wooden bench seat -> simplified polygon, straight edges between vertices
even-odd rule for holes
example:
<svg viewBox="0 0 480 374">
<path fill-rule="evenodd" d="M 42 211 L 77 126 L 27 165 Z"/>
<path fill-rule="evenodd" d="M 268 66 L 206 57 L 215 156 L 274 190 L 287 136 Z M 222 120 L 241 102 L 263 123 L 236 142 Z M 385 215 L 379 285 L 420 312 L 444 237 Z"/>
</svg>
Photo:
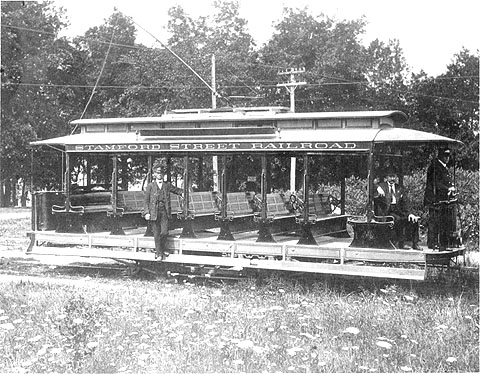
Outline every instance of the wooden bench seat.
<svg viewBox="0 0 480 374">
<path fill-rule="evenodd" d="M 113 206 L 111 202 L 111 192 L 89 192 L 91 193 L 75 194 L 71 195 L 70 202 L 71 206 L 69 212 L 76 213 L 113 213 Z M 134 214 L 143 212 L 144 198 L 144 191 L 119 191 L 117 197 L 117 209 L 123 214 Z M 53 205 L 52 210 L 53 213 L 62 213 L 66 211 L 64 206 Z"/>
<path fill-rule="evenodd" d="M 298 203 L 294 203 L 296 210 L 296 220 L 302 227 L 311 226 L 311 227 L 307 233 L 310 241 L 309 231 L 313 232 L 318 235 L 348 236 L 347 229 L 347 219 L 351 216 L 346 214 L 339 214 L 333 213 L 329 194 L 309 194 L 308 215 L 306 218 L 304 215 L 305 206 L 300 199 Z"/>
<path fill-rule="evenodd" d="M 88 205 L 80 207 L 83 208 L 83 213 L 109 213 L 113 212 L 113 208 L 112 204 L 99 204 L 95 205 Z M 73 206 L 72 206 L 72 208 L 77 208 Z"/>
<path fill-rule="evenodd" d="M 171 209 L 171 211 L 172 215 L 176 215 L 183 212 L 183 198 L 180 196 L 176 194 L 170 193 Z"/>
<path fill-rule="evenodd" d="M 275 220 L 287 218 L 295 217 L 295 214 L 290 211 L 287 207 L 286 203 L 282 196 L 278 193 L 271 193 L 267 195 L 267 218 Z"/>
<path fill-rule="evenodd" d="M 215 215 L 219 210 L 212 192 L 206 191 L 200 192 L 194 192 L 190 193 L 189 198 L 189 212 L 195 217 L 207 216 L 211 215 Z"/>
<path fill-rule="evenodd" d="M 69 213 L 77 214 L 92 213 L 113 212 L 113 207 L 111 201 L 111 192 L 89 192 L 91 193 L 72 194 L 70 197 L 70 208 Z M 52 205 L 52 213 L 57 214 L 66 213 L 66 205 Z"/>
<path fill-rule="evenodd" d="M 272 221 L 288 218 L 295 218 L 295 213 L 290 211 L 287 206 L 286 202 L 282 196 L 278 193 L 268 193 L 267 196 L 266 206 L 267 212 L 266 219 Z M 254 213 L 257 220 L 261 217 L 261 211 L 257 211 Z"/>
<path fill-rule="evenodd" d="M 111 192 L 88 192 L 90 193 L 72 194 L 70 198 L 71 205 L 76 206 L 99 205 L 104 205 L 111 204 Z"/>
<path fill-rule="evenodd" d="M 123 209 L 123 214 L 129 214 L 142 213 L 144 209 L 144 191 L 119 191 L 118 193 L 117 206 L 119 209 Z"/>
<path fill-rule="evenodd" d="M 330 205 L 329 195 L 327 194 L 314 194 L 312 197 L 313 202 L 314 203 L 310 205 L 311 210 L 313 208 L 314 213 L 318 216 L 326 215 L 332 213 L 331 204 Z"/>
<path fill-rule="evenodd" d="M 227 193 L 227 217 L 230 219 L 249 217 L 253 216 L 253 210 L 245 192 L 235 192 L 231 193 Z"/>
</svg>

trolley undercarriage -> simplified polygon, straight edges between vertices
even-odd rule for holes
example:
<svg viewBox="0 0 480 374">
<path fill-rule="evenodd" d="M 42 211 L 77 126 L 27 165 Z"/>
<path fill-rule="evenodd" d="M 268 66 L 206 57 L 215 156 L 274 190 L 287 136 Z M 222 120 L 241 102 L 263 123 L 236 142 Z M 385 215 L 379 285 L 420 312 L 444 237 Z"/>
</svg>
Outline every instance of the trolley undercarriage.
<svg viewBox="0 0 480 374">
<path fill-rule="evenodd" d="M 169 264 L 204 265 L 240 271 L 244 269 L 256 269 L 311 273 L 362 276 L 385 278 L 422 280 L 427 279 L 429 266 L 448 266 L 464 253 L 464 247 L 454 248 L 447 251 L 434 251 L 421 246 L 421 251 L 406 249 L 385 249 L 350 247 L 352 239 L 328 236 L 314 236 L 318 245 L 298 245 L 299 236 L 295 233 L 281 233 L 273 234 L 275 243 L 256 242 L 258 235 L 256 231 L 245 232 L 236 234 L 237 240 L 233 241 L 217 240 L 218 229 L 214 229 L 197 232 L 197 238 L 181 238 L 181 229 L 171 230 L 168 246 L 172 254 L 162 262 Z M 89 234 L 79 234 L 57 233 L 53 231 L 34 231 L 29 233 L 31 244 L 27 251 L 28 254 L 74 256 L 134 261 L 138 263 L 161 261 L 155 259 L 153 238 L 144 236 L 145 228 L 125 230 L 125 235 L 112 235 L 108 232 Z"/>
</svg>

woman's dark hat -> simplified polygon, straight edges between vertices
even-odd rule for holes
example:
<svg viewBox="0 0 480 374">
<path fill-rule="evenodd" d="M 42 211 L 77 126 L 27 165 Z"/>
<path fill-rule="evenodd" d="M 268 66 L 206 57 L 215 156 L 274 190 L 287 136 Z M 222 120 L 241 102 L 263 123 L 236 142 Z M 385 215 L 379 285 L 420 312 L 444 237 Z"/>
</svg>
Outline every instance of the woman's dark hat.
<svg viewBox="0 0 480 374">
<path fill-rule="evenodd" d="M 396 169 L 393 167 L 388 167 L 385 171 L 385 176 L 388 176 L 397 175 Z"/>
</svg>

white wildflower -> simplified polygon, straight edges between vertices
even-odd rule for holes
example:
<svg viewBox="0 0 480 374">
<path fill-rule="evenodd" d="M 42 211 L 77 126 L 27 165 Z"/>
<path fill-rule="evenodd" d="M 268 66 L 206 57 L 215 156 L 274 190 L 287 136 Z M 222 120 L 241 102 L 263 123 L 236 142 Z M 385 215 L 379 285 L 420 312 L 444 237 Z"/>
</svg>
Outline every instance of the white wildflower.
<svg viewBox="0 0 480 374">
<path fill-rule="evenodd" d="M 265 351 L 265 348 L 258 346 L 253 346 L 252 348 L 253 352 L 260 355 L 261 354 Z"/>
<path fill-rule="evenodd" d="M 32 338 L 28 339 L 28 342 L 33 343 L 40 341 L 42 338 L 42 336 L 40 335 L 38 335 Z"/>
<path fill-rule="evenodd" d="M 361 331 L 358 328 L 354 327 L 349 327 L 347 328 L 346 328 L 344 332 L 347 333 L 355 335 L 356 335 Z"/>
<path fill-rule="evenodd" d="M 392 348 L 392 344 L 389 343 L 385 341 L 381 340 L 382 341 L 377 341 L 376 344 L 378 346 L 386 349 L 390 349 Z"/>
<path fill-rule="evenodd" d="M 316 338 L 312 335 L 308 333 L 301 333 L 300 336 L 304 336 L 309 339 L 314 339 Z"/>
<path fill-rule="evenodd" d="M 300 352 L 304 350 L 302 349 L 304 348 L 294 347 L 286 350 L 287 354 L 291 356 L 294 356 L 298 353 L 296 352 Z"/>
<path fill-rule="evenodd" d="M 11 323 L 2 323 L 4 324 L 0 324 L 0 329 L 8 330 L 12 330 L 16 327 Z"/>
<path fill-rule="evenodd" d="M 58 347 L 54 348 L 53 349 L 52 347 L 51 352 L 53 355 L 60 354 L 62 350 L 62 348 Z"/>
<path fill-rule="evenodd" d="M 37 353 L 37 356 L 42 356 L 46 354 L 47 352 L 47 346 L 43 346 Z"/>
<path fill-rule="evenodd" d="M 270 306 L 270 311 L 280 311 L 284 310 L 284 308 L 280 306 L 272 306 L 271 308 Z"/>
<path fill-rule="evenodd" d="M 245 350 L 250 349 L 254 347 L 254 343 L 250 340 L 243 340 L 239 342 L 238 341 L 237 345 L 240 349 L 244 349 Z"/>
<path fill-rule="evenodd" d="M 100 344 L 97 342 L 90 342 L 86 344 L 87 348 L 92 350 L 98 346 Z"/>
</svg>

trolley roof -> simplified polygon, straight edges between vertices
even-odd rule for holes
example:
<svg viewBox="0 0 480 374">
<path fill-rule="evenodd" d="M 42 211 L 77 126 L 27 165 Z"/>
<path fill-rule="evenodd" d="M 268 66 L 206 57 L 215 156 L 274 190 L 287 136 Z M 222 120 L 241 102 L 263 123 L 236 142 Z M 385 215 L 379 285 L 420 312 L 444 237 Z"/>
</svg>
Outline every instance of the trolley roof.
<svg viewBox="0 0 480 374">
<path fill-rule="evenodd" d="M 255 107 L 249 108 L 193 109 L 173 111 L 159 117 L 114 118 L 100 119 L 86 119 L 71 121 L 75 126 L 80 127 L 80 133 L 56 138 L 32 142 L 31 145 L 48 145 L 69 152 L 103 153 L 108 152 L 181 152 L 185 153 L 204 152 L 214 153 L 247 151 L 252 152 L 266 151 L 271 152 L 336 152 L 340 151 L 357 152 L 367 151 L 376 143 L 394 143 L 409 144 L 432 143 L 453 145 L 460 142 L 446 137 L 419 131 L 400 128 L 396 126 L 406 121 L 407 117 L 402 111 L 361 111 L 293 113 L 282 107 Z"/>
<path fill-rule="evenodd" d="M 190 153 L 255 152 L 336 152 L 340 151 L 353 152 L 369 151 L 373 144 L 391 144 L 414 145 L 425 144 L 450 145 L 463 144 L 458 141 L 447 137 L 420 131 L 387 126 L 380 128 L 329 129 L 281 129 L 269 127 L 261 128 L 244 129 L 232 128 L 200 129 L 183 128 L 151 130 L 122 133 L 118 132 L 104 133 L 84 133 L 33 142 L 32 145 L 46 145 L 59 147 L 68 152 L 94 153 L 119 152 L 145 153 L 154 152 Z"/>
<path fill-rule="evenodd" d="M 402 111 L 355 111 L 333 112 L 309 112 L 303 113 L 289 112 L 285 112 L 286 108 L 280 107 L 253 107 L 251 108 L 237 108 L 203 109 L 175 110 L 158 117 L 105 118 L 87 119 L 81 119 L 72 121 L 71 123 L 78 126 L 123 124 L 138 125 L 161 124 L 170 123 L 202 123 L 256 121 L 275 121 L 282 122 L 308 120 L 318 120 L 322 121 L 340 119 L 375 119 L 391 124 L 391 121 L 382 121 L 382 119 L 390 119 L 398 124 L 406 121 L 407 117 Z"/>
</svg>

